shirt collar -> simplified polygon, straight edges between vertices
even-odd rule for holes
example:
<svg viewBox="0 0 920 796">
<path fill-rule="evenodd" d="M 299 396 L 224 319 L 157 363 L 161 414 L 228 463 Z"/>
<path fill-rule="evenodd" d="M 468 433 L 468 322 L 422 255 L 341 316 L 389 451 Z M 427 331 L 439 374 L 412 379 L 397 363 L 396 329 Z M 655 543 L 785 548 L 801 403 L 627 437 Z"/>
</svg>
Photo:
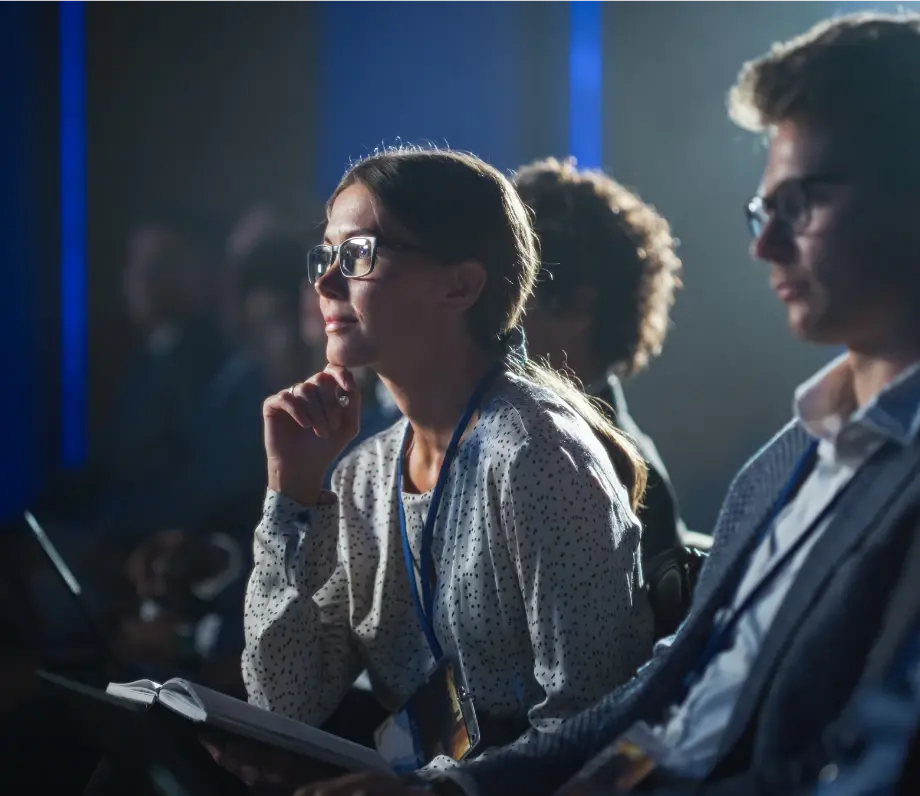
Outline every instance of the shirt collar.
<svg viewBox="0 0 920 796">
<path fill-rule="evenodd" d="M 906 369 L 865 406 L 858 409 L 853 384 L 853 375 L 848 354 L 842 354 L 797 388 L 794 403 L 795 415 L 809 433 L 822 440 L 834 442 L 842 429 L 849 424 L 857 424 L 883 437 L 905 446 L 911 443 L 920 431 L 920 361 Z"/>
</svg>

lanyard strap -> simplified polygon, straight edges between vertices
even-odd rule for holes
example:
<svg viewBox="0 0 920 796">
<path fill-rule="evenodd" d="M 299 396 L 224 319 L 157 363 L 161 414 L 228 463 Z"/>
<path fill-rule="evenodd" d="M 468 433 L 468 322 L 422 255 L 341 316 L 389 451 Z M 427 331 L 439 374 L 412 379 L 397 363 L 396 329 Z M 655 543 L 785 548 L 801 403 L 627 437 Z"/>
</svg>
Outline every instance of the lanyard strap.
<svg viewBox="0 0 920 796">
<path fill-rule="evenodd" d="M 412 426 L 408 424 L 397 459 L 397 484 L 398 512 L 404 558 L 410 589 L 417 615 L 434 658 L 437 662 L 442 658 L 443 653 L 435 633 L 433 621 L 433 606 L 437 576 L 431 551 L 435 524 L 442 495 L 452 463 L 456 457 L 461 439 L 473 416 L 479 408 L 494 380 L 504 368 L 504 362 L 498 362 L 486 373 L 475 388 L 454 431 L 443 460 L 428 509 L 422 533 L 420 554 L 419 579 L 422 583 L 421 597 L 415 575 L 414 560 L 409 542 L 403 495 L 403 461 L 406 444 Z"/>
<path fill-rule="evenodd" d="M 715 657 L 728 648 L 731 637 L 740 619 L 772 583 L 791 559 L 818 528 L 852 481 L 839 490 L 807 528 L 779 558 L 726 621 L 712 628 L 708 641 L 699 659 L 685 680 L 685 690 L 689 689 L 693 681 L 705 670 Z M 817 460 L 818 441 L 813 441 L 799 459 L 789 479 L 759 529 L 751 553 L 752 557 L 772 529 L 779 515 L 799 490 L 813 469 Z M 731 593 L 737 592 L 746 570 L 739 567 Z"/>
</svg>

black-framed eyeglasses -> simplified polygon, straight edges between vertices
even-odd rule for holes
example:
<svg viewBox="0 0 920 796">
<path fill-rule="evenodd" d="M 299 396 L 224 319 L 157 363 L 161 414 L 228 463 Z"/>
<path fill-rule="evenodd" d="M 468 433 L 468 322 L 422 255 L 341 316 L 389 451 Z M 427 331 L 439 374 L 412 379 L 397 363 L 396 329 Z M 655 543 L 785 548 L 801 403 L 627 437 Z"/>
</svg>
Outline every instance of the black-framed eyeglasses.
<svg viewBox="0 0 920 796">
<path fill-rule="evenodd" d="M 829 185 L 841 184 L 847 181 L 846 177 L 836 174 L 815 174 L 797 178 L 789 179 L 779 184 L 769 196 L 756 195 L 747 202 L 745 209 L 745 217 L 750 234 L 755 238 L 759 237 L 771 219 L 775 219 L 794 233 L 800 233 L 806 229 L 810 223 L 816 188 Z"/>
<path fill-rule="evenodd" d="M 386 248 L 395 251 L 420 251 L 421 247 L 409 244 L 392 243 L 374 235 L 362 235 L 347 239 L 338 245 L 323 244 L 314 247 L 309 251 L 307 261 L 307 276 L 310 283 L 314 284 L 335 265 L 337 258 L 340 271 L 345 278 L 359 278 L 369 275 L 375 268 L 378 248 Z"/>
</svg>

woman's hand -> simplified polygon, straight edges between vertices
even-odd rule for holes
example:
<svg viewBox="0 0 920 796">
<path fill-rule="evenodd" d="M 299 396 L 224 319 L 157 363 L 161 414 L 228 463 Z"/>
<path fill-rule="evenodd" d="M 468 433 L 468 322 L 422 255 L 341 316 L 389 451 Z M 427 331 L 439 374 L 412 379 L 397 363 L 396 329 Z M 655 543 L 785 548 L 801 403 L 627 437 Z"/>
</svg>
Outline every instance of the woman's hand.
<svg viewBox="0 0 920 796">
<path fill-rule="evenodd" d="M 270 397 L 263 403 L 264 437 L 268 466 L 268 487 L 306 505 L 315 505 L 321 493 L 323 477 L 330 466 L 359 431 L 361 406 L 360 392 L 349 370 L 329 364 L 326 369 L 304 382 Z"/>
</svg>

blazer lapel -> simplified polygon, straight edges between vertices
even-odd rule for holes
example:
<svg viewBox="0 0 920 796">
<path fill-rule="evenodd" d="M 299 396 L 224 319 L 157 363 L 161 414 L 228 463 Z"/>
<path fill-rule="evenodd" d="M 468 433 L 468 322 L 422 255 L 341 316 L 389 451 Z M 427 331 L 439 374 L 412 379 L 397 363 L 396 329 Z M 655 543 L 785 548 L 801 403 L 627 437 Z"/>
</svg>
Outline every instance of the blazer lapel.
<svg viewBox="0 0 920 796">
<path fill-rule="evenodd" d="M 899 495 L 912 475 L 920 466 L 920 457 L 915 447 L 905 448 L 887 447 L 862 468 L 842 498 L 828 527 L 817 542 L 781 607 L 769 630 L 740 696 L 720 745 L 720 759 L 734 746 L 749 721 L 772 674 L 778 658 L 792 637 L 827 580 L 837 568 L 838 563 L 874 528 L 880 516 Z"/>
<path fill-rule="evenodd" d="M 745 482 L 739 489 L 730 491 L 714 532 L 715 541 L 706 564 L 708 568 L 721 573 L 721 577 L 710 581 L 701 577 L 694 600 L 721 609 L 733 595 L 725 593 L 729 586 L 737 584 L 739 572 L 746 566 L 762 525 L 765 521 L 809 443 L 810 438 L 799 425 L 792 425 L 748 465 L 751 470 L 746 476 Z"/>
<path fill-rule="evenodd" d="M 663 700 L 672 701 L 683 687 L 687 675 L 694 667 L 710 633 L 716 613 L 730 601 L 740 576 L 746 566 L 761 526 L 810 441 L 808 434 L 798 424 L 792 424 L 782 431 L 749 462 L 730 487 L 714 530 L 715 542 L 700 577 L 693 598 L 693 606 L 684 627 L 678 632 L 665 666 L 668 672 L 661 689 Z"/>
</svg>

